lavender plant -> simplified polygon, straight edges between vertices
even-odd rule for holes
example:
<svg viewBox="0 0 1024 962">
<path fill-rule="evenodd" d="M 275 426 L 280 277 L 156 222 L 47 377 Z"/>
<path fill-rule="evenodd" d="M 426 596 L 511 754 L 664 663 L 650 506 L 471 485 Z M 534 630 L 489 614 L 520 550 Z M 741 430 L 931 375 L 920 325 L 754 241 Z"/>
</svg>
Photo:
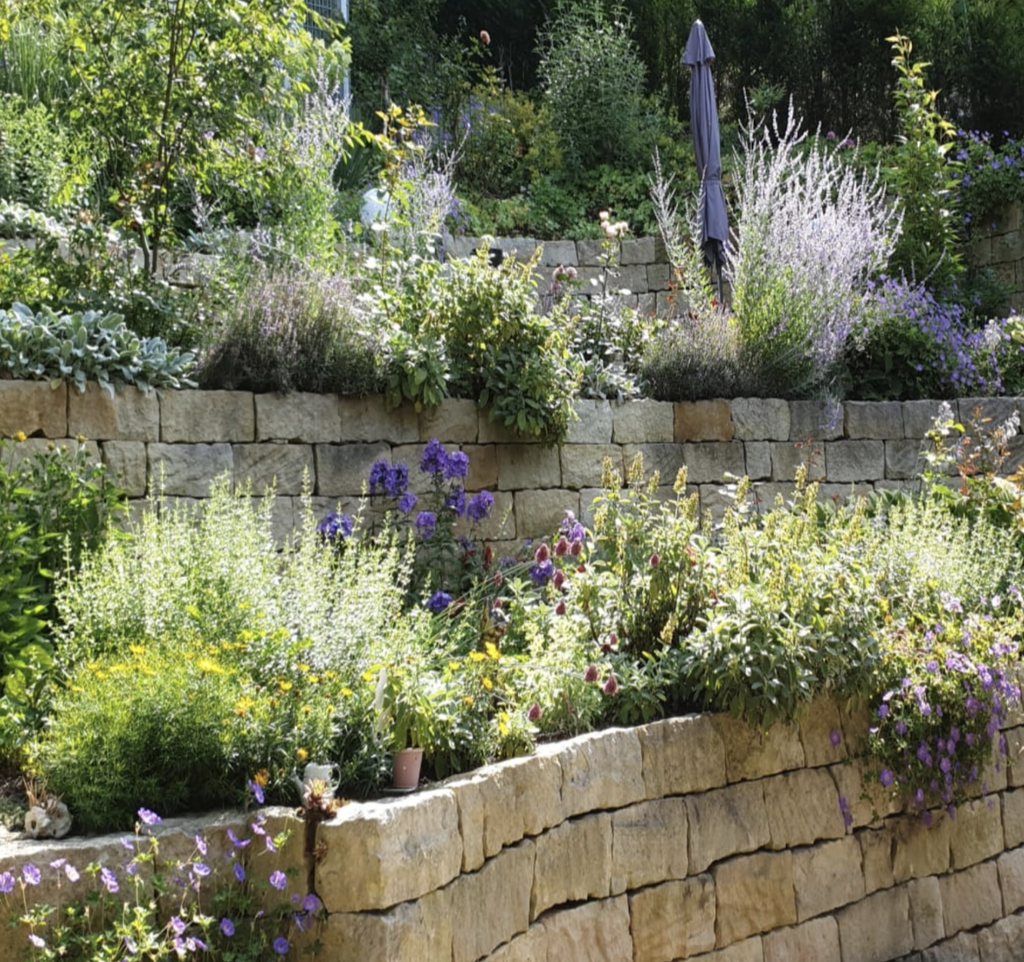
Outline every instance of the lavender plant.
<svg viewBox="0 0 1024 962">
<path fill-rule="evenodd" d="M 876 174 L 857 170 L 842 160 L 825 138 L 805 136 L 791 107 L 784 126 L 774 116 L 771 128 L 754 126 L 745 131 L 743 175 L 738 185 L 737 245 L 728 254 L 727 272 L 733 287 L 733 310 L 742 343 L 779 385 L 787 385 L 789 396 L 830 387 L 848 341 L 859 336 L 865 325 L 863 297 L 868 279 L 885 266 L 900 228 L 900 215 L 887 204 Z"/>
</svg>

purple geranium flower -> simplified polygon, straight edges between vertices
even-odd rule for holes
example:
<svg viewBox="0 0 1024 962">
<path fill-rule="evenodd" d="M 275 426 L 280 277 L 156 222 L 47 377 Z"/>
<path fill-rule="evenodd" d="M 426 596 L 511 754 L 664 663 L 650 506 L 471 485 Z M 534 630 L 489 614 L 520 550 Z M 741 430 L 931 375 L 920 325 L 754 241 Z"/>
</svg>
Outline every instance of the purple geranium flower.
<svg viewBox="0 0 1024 962">
<path fill-rule="evenodd" d="M 493 496 L 487 490 L 482 490 L 471 498 L 468 503 L 466 510 L 467 515 L 473 522 L 478 522 L 488 517 L 492 509 L 494 502 Z"/>
</svg>

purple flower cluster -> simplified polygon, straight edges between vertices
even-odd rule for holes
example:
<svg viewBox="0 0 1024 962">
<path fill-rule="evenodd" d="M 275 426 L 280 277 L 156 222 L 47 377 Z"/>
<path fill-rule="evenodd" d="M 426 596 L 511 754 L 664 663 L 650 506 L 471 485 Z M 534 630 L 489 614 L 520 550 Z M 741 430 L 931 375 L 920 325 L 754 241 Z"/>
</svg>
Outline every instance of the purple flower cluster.
<svg viewBox="0 0 1024 962">
<path fill-rule="evenodd" d="M 371 494 L 382 493 L 392 498 L 400 498 L 408 489 L 408 470 L 405 464 L 392 464 L 382 459 L 373 463 L 369 476 L 369 490 Z"/>
<path fill-rule="evenodd" d="M 353 518 L 343 513 L 329 512 L 318 524 L 316 529 L 318 534 L 325 540 L 331 543 L 346 539 L 351 536 L 354 524 Z"/>
</svg>

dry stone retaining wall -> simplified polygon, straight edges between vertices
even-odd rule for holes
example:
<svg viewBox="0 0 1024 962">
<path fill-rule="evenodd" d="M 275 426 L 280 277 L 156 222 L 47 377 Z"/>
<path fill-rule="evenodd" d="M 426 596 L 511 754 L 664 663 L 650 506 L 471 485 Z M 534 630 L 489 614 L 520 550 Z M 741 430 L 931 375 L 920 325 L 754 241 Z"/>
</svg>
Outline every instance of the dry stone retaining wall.
<svg viewBox="0 0 1024 962">
<path fill-rule="evenodd" d="M 492 421 L 470 401 L 450 400 L 431 413 L 417 413 L 410 405 L 389 412 L 380 397 L 353 399 L 311 394 L 276 395 L 226 391 L 167 390 L 145 394 L 131 387 L 112 397 L 92 383 L 83 394 L 62 384 L 52 390 L 47 382 L 0 380 L 0 438 L 24 432 L 30 439 L 8 447 L 6 457 L 84 436 L 93 455 L 107 464 L 132 499 L 141 499 L 161 489 L 167 498 L 201 499 L 217 476 L 227 474 L 236 486 L 250 482 L 256 495 L 275 484 L 274 519 L 278 534 L 285 537 L 300 516 L 303 485 L 308 484 L 316 514 L 334 508 L 355 511 L 372 462 L 381 457 L 409 463 L 412 486 L 424 489 L 425 477 L 416 470 L 423 444 L 433 437 L 465 451 L 470 458 L 469 492 L 486 488 L 495 495 L 495 510 L 481 533 L 492 542 L 511 542 L 552 533 L 569 509 L 586 520 L 600 486 L 604 459 L 622 476 L 638 453 L 647 471 L 657 470 L 667 493 L 681 467 L 687 467 L 689 490 L 698 493 L 702 509 L 716 514 L 723 508 L 725 475 L 751 477 L 755 499 L 763 507 L 791 493 L 798 466 L 805 463 L 825 498 L 912 485 L 921 468 L 922 439 L 938 408 L 937 401 L 845 403 L 836 413 L 820 402 L 747 399 L 671 403 L 580 401 L 566 443 L 558 447 L 529 442 Z M 980 404 L 985 415 L 1000 420 L 1021 406 L 1020 399 L 962 399 L 952 404 L 963 420 Z"/>
<path fill-rule="evenodd" d="M 978 267 L 991 268 L 998 278 L 1007 284 L 1010 289 L 1010 307 L 1020 313 L 1024 311 L 1024 206 L 1016 202 L 980 220 L 977 228 L 980 234 L 970 243 L 969 252 L 971 260 Z"/>
<path fill-rule="evenodd" d="M 862 769 L 846 755 L 869 724 L 864 713 L 848 713 L 829 700 L 818 700 L 795 726 L 776 726 L 763 736 L 725 715 L 686 716 L 631 729 L 612 729 L 541 747 L 530 757 L 499 763 L 401 798 L 347 805 L 308 840 L 318 859 L 303 855 L 304 826 L 282 810 L 272 815 L 295 829 L 278 866 L 294 867 L 288 895 L 312 887 L 327 908 L 318 958 L 335 962 L 660 962 L 693 958 L 711 962 L 932 962 L 957 959 L 1018 962 L 1024 931 L 1024 767 L 988 766 L 987 794 L 959 808 L 955 820 L 938 811 L 931 827 L 883 797 L 861 799 Z M 18 869 L 27 860 L 44 866 L 58 856 L 118 866 L 126 857 L 116 837 L 50 843 L 15 842 L 0 846 L 0 871 Z M 241 816 L 226 815 L 202 825 L 178 819 L 162 825 L 161 853 L 188 854 L 195 832 L 205 828 L 214 854 L 206 860 L 226 870 L 227 827 L 240 831 Z M 1006 730 L 1012 758 L 1024 742 L 1024 727 Z M 852 822 L 844 825 L 839 798 L 846 798 Z"/>
</svg>

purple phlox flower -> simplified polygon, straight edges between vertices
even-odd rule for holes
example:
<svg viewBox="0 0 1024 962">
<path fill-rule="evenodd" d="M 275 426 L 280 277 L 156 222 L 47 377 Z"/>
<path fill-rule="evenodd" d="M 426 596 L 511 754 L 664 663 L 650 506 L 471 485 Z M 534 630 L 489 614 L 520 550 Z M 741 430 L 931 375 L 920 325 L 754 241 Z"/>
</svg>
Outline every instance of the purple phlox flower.
<svg viewBox="0 0 1024 962">
<path fill-rule="evenodd" d="M 333 541 L 339 537 L 343 539 L 351 536 L 354 525 L 353 518 L 343 513 L 329 512 L 318 524 L 316 530 L 324 539 Z"/>
<path fill-rule="evenodd" d="M 38 868 L 33 863 L 27 863 L 22 869 L 22 875 L 23 883 L 29 885 L 38 885 L 41 880 L 41 874 Z"/>
<path fill-rule="evenodd" d="M 467 504 L 466 513 L 470 520 L 478 523 L 489 516 L 494 504 L 494 497 L 486 490 L 482 490 L 471 498 Z"/>
<path fill-rule="evenodd" d="M 949 757 L 944 755 L 939 762 L 939 766 L 940 770 L 944 773 L 949 773 L 951 768 L 951 763 Z"/>
<path fill-rule="evenodd" d="M 305 932 L 311 924 L 305 912 L 294 912 L 292 915 L 292 919 L 299 932 Z"/>
<path fill-rule="evenodd" d="M 276 954 L 283 956 L 287 954 L 289 950 L 289 941 L 283 936 L 279 936 L 273 940 L 272 946 Z"/>
<path fill-rule="evenodd" d="M 423 473 L 437 475 L 444 474 L 448 458 L 444 445 L 437 438 L 433 438 L 425 447 L 421 457 L 420 468 Z"/>
<path fill-rule="evenodd" d="M 469 460 L 468 455 L 461 451 L 455 451 L 448 455 L 444 465 L 444 474 L 447 479 L 460 478 L 465 478 L 468 473 Z"/>
<path fill-rule="evenodd" d="M 962 604 L 955 596 L 947 592 L 940 592 L 940 598 L 946 611 L 959 613 L 963 612 Z"/>
<path fill-rule="evenodd" d="M 585 536 L 585 530 L 582 524 L 578 522 L 575 515 L 570 509 L 565 512 L 565 518 L 560 527 L 560 533 L 570 542 L 583 540 Z"/>
<path fill-rule="evenodd" d="M 452 596 L 448 593 L 442 590 L 437 590 L 428 601 L 426 606 L 433 614 L 439 614 L 443 611 L 448 608 L 452 601 Z"/>
<path fill-rule="evenodd" d="M 554 565 L 550 558 L 530 567 L 529 572 L 530 577 L 536 585 L 541 586 L 547 583 L 554 573 Z"/>
<path fill-rule="evenodd" d="M 406 514 L 410 513 L 417 503 L 418 499 L 414 493 L 407 491 L 400 496 L 397 502 L 397 506 L 400 511 Z"/>
<path fill-rule="evenodd" d="M 129 837 L 123 837 L 119 840 L 122 847 L 129 851 L 134 852 L 135 848 L 134 840 Z"/>
<path fill-rule="evenodd" d="M 931 659 L 926 663 L 925 667 L 926 671 L 933 674 L 937 672 L 939 667 L 938 663 L 935 659 Z"/>
<path fill-rule="evenodd" d="M 126 871 L 128 875 L 134 878 L 138 874 L 139 864 L 135 859 L 131 860 L 126 867 Z"/>
<path fill-rule="evenodd" d="M 261 836 L 265 836 L 266 834 L 265 830 L 264 830 L 262 821 L 254 821 L 250 826 L 252 832 L 257 835 Z"/>
<path fill-rule="evenodd" d="M 926 827 L 931 827 L 933 823 L 933 817 L 931 811 L 925 809 L 921 814 L 921 818 Z"/>
<path fill-rule="evenodd" d="M 436 515 L 430 511 L 420 511 L 414 523 L 417 535 L 424 540 L 429 540 L 435 532 L 436 528 Z"/>
<path fill-rule="evenodd" d="M 842 736 L 838 730 L 833 729 L 830 732 L 829 738 L 832 746 L 837 747 L 841 744 Z"/>
<path fill-rule="evenodd" d="M 233 936 L 235 932 L 235 927 L 231 919 L 225 917 L 220 920 L 219 927 L 221 932 L 224 936 L 229 938 Z"/>
<path fill-rule="evenodd" d="M 196 848 L 200 855 L 206 856 L 208 850 L 208 846 L 205 838 L 201 835 L 197 834 L 194 838 Z"/>
<path fill-rule="evenodd" d="M 126 950 L 130 956 L 138 953 L 137 943 L 127 935 L 125 935 L 123 940 Z"/>
<path fill-rule="evenodd" d="M 945 664 L 947 669 L 962 673 L 966 673 L 973 670 L 973 666 L 970 660 L 959 652 L 951 652 L 946 655 Z"/>
<path fill-rule="evenodd" d="M 259 783 L 252 780 L 248 780 L 247 783 L 248 788 L 252 793 L 258 804 L 263 804 L 265 800 L 263 789 Z"/>
<path fill-rule="evenodd" d="M 445 506 L 453 511 L 456 515 L 460 517 L 465 513 L 466 505 L 466 499 L 464 489 L 459 485 L 455 485 L 445 497 Z"/>
<path fill-rule="evenodd" d="M 152 811 L 144 807 L 138 809 L 138 816 L 141 822 L 147 826 L 152 826 L 158 824 L 162 821 L 161 817 Z"/>
<path fill-rule="evenodd" d="M 925 741 L 921 741 L 917 749 L 916 754 L 917 757 L 925 766 L 930 768 L 932 765 L 932 756 Z"/>
</svg>

